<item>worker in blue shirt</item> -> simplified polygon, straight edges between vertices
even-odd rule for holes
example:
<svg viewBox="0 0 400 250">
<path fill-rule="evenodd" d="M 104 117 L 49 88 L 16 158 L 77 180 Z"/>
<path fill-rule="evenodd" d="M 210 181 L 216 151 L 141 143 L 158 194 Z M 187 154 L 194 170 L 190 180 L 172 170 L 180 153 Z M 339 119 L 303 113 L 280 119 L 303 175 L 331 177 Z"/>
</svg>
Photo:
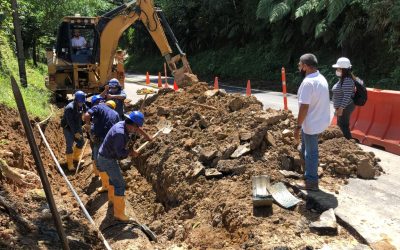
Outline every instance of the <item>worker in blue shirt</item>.
<svg viewBox="0 0 400 250">
<path fill-rule="evenodd" d="M 139 153 L 130 147 L 136 139 L 138 135 L 142 135 L 148 141 L 154 139 L 141 129 L 144 122 L 144 115 L 138 111 L 133 111 L 125 120 L 117 123 L 109 130 L 103 142 L 100 147 L 98 157 L 98 162 L 99 168 L 105 169 L 110 179 L 110 183 L 108 191 L 109 197 L 109 202 L 114 204 L 114 217 L 118 220 L 125 221 L 129 220 L 125 213 L 125 201 L 124 197 L 125 193 L 125 183 L 119 165 L 118 161 L 126 158 L 129 156 L 137 157 Z"/>
<path fill-rule="evenodd" d="M 91 99 L 91 103 L 92 107 L 85 113 L 84 118 L 85 124 L 84 128 L 90 134 L 90 138 L 92 151 L 92 160 L 93 168 L 95 175 L 99 175 L 103 186 L 96 190 L 100 193 L 108 191 L 109 180 L 108 176 L 104 169 L 97 169 L 97 157 L 99 148 L 105 137 L 107 133 L 113 125 L 119 122 L 119 116 L 117 112 L 111 108 L 105 103 L 103 98 L 99 95 L 94 95 Z M 89 125 L 92 120 L 92 126 Z"/>
<path fill-rule="evenodd" d="M 64 109 L 64 114 L 61 120 L 61 128 L 62 126 L 66 144 L 66 158 L 68 170 L 74 171 L 74 163 L 79 161 L 79 158 L 81 154 L 83 145 L 84 143 L 82 129 L 82 114 L 86 111 L 86 107 L 85 103 L 86 97 L 85 93 L 82 91 L 77 91 L 74 96 L 74 100 L 67 105 Z M 73 145 L 75 141 L 76 145 Z"/>
<path fill-rule="evenodd" d="M 116 103 L 116 107 L 115 109 L 119 115 L 121 120 L 125 119 L 124 118 L 124 101 L 127 97 L 125 92 L 122 88 L 119 82 L 116 78 L 114 78 L 109 81 L 104 90 L 100 95 L 107 100 L 112 100 Z"/>
</svg>

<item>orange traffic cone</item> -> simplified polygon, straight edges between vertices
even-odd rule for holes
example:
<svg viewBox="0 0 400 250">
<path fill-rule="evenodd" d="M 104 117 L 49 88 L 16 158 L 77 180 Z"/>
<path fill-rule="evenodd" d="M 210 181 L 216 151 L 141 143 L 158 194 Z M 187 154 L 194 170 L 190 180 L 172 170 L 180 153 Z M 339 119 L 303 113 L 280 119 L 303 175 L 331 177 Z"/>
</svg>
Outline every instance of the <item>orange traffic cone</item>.
<svg viewBox="0 0 400 250">
<path fill-rule="evenodd" d="M 177 84 L 175 80 L 174 79 L 174 83 L 173 87 L 175 91 L 178 91 L 179 89 Z"/>
<path fill-rule="evenodd" d="M 215 77 L 214 84 L 214 90 L 215 90 L 219 89 L 218 82 L 218 77 Z"/>
<path fill-rule="evenodd" d="M 150 83 L 150 81 L 149 72 L 146 72 L 146 85 L 149 85 Z"/>
<path fill-rule="evenodd" d="M 247 85 L 246 92 L 246 96 L 251 96 L 251 85 L 250 80 L 248 80 Z"/>
<path fill-rule="evenodd" d="M 158 88 L 162 88 L 162 81 L 161 74 L 159 71 L 158 78 Z"/>
</svg>

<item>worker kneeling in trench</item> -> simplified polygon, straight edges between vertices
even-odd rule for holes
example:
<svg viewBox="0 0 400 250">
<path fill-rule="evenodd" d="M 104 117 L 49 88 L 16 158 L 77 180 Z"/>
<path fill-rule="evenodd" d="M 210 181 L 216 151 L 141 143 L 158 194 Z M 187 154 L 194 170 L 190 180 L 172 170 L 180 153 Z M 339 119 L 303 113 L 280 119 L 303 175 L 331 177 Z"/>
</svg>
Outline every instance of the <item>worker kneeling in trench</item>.
<svg viewBox="0 0 400 250">
<path fill-rule="evenodd" d="M 151 141 L 153 138 L 151 137 L 141 129 L 144 123 L 144 115 L 138 111 L 133 111 L 125 120 L 117 123 L 110 129 L 100 147 L 98 157 L 98 162 L 99 168 L 106 171 L 109 178 L 109 182 L 108 195 L 109 203 L 114 204 L 114 216 L 117 220 L 128 221 L 129 217 L 125 215 L 125 184 L 118 161 L 126 158 L 130 156 L 136 157 L 140 154 L 135 150 L 131 148 L 139 135 L 144 136 L 147 141 Z"/>
</svg>

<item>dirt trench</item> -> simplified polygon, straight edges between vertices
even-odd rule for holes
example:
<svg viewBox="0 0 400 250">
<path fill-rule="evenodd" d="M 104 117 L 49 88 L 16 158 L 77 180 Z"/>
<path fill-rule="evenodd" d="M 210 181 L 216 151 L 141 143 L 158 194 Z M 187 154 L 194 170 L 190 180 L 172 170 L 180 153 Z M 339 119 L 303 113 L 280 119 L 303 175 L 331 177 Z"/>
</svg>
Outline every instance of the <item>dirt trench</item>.
<svg viewBox="0 0 400 250">
<path fill-rule="evenodd" d="M 253 97 L 226 94 L 222 91 L 210 91 L 206 85 L 200 83 L 188 88 L 183 93 L 164 90 L 146 100 L 144 112 L 146 117 L 145 130 L 151 134 L 157 131 L 156 125 L 160 119 L 172 120 L 174 129 L 169 135 L 163 135 L 150 144 L 139 158 L 123 160 L 121 165 L 127 185 L 127 213 L 139 223 L 147 225 L 157 236 L 157 242 L 150 241 L 143 232 L 132 224 L 118 224 L 112 218 L 112 207 L 107 204 L 107 194 L 98 194 L 95 189 L 100 186 L 100 181 L 92 175 L 89 148 L 85 153 L 85 162 L 77 176 L 68 175 L 94 220 L 114 249 L 275 249 L 308 249 L 321 247 L 325 244 L 344 244 L 348 246 L 357 245 L 360 241 L 340 225 L 338 235 L 322 236 L 311 232 L 308 226 L 310 222 L 317 220 L 321 212 L 309 208 L 304 201 L 289 211 L 274 203 L 270 211 L 254 211 L 252 204 L 252 175 L 269 175 L 272 183 L 279 182 L 290 183 L 295 179 L 283 175 L 281 170 L 291 171 L 301 175 L 303 171 L 300 157 L 291 132 L 295 124 L 294 116 L 289 112 L 263 109 L 262 104 Z M 363 162 L 373 169 L 373 177 L 382 173 L 374 154 L 364 153 L 354 142 L 345 140 L 337 128 L 330 128 L 320 136 L 320 163 L 321 187 L 332 192 L 340 192 L 340 187 L 346 184 L 348 178 L 357 178 L 359 164 Z M 65 211 L 80 224 L 75 228 L 67 229 L 67 235 L 74 234 L 74 241 L 91 249 L 104 248 L 96 234 L 87 223 L 72 196 L 54 167 L 48 153 L 41 147 L 57 199 L 57 204 L 65 207 Z M 13 121 L 1 122 L 0 126 L 7 127 L 1 135 L 0 140 L 11 141 L 4 147 L 8 150 L 14 147 L 25 154 L 24 167 L 34 171 L 25 139 L 15 140 L 13 136 L 21 138 L 22 128 L 17 118 Z M 56 117 L 47 126 L 46 135 L 59 159 L 63 159 L 64 143 Z M 25 238 L 17 230 L 6 233 L 17 245 L 24 241 L 41 239 L 41 232 Z M 12 166 L 18 166 L 18 153 L 6 159 Z M 10 226 L 4 222 L 0 234 Z M 40 244 L 54 245 L 55 239 Z M 138 109 L 140 102 L 127 108 Z M 20 206 L 24 206 L 24 197 L 21 193 Z M 2 109 L 1 117 L 5 117 L 7 109 Z M 13 132 L 13 127 L 19 127 L 18 133 Z M 15 188 L 12 184 L 5 188 L 9 189 Z M 3 212 L 1 217 L 10 219 Z M 138 140 L 136 146 L 144 141 Z M 68 223 L 69 228 L 75 223 Z"/>
</svg>

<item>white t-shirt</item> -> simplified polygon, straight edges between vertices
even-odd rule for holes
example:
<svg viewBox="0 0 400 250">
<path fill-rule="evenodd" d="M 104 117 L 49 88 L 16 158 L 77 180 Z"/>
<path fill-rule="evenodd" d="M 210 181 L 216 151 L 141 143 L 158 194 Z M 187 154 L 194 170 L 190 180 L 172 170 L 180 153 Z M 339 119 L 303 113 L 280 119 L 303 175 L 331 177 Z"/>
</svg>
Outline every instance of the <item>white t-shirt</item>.
<svg viewBox="0 0 400 250">
<path fill-rule="evenodd" d="M 72 45 L 72 47 L 76 47 L 80 48 L 85 47 L 86 43 L 86 41 L 84 37 L 80 36 L 78 38 L 74 37 L 71 39 Z"/>
<path fill-rule="evenodd" d="M 299 106 L 302 104 L 309 104 L 308 112 L 302 126 L 304 133 L 311 135 L 318 134 L 322 132 L 329 126 L 330 122 L 330 108 L 329 89 L 327 81 L 324 76 L 317 71 L 317 72 L 307 75 L 301 84 L 298 90 L 298 100 Z"/>
</svg>

